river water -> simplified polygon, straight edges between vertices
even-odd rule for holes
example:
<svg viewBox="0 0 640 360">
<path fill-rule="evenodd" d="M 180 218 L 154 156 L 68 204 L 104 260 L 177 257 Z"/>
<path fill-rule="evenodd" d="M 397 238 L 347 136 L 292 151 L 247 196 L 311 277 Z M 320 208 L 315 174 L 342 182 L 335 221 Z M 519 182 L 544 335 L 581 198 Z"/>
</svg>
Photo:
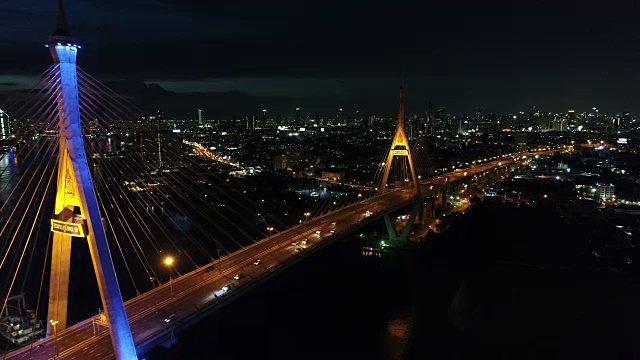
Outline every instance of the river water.
<svg viewBox="0 0 640 360">
<path fill-rule="evenodd" d="M 422 359 L 502 358 L 506 359 L 593 358 L 636 358 L 640 353 L 636 340 L 640 334 L 638 323 L 640 291 L 633 276 L 613 272 L 593 270 L 580 261 L 581 234 L 566 238 L 574 229 L 565 229 L 544 209 L 516 209 L 502 205 L 481 205 L 444 235 L 431 239 L 429 244 L 417 250 L 387 253 L 383 259 L 364 257 L 360 249 L 362 243 L 357 237 L 342 240 L 281 274 L 178 336 L 178 344 L 171 349 L 157 348 L 147 359 L 240 359 L 259 358 L 298 359 Z"/>
</svg>

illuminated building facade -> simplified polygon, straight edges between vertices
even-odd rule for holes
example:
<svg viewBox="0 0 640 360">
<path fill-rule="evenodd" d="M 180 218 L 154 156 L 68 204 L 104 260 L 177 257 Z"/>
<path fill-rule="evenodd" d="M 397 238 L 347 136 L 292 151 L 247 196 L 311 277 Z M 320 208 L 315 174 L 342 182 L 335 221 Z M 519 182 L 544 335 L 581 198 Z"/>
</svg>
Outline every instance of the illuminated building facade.
<svg viewBox="0 0 640 360">
<path fill-rule="evenodd" d="M 4 140 L 8 138 L 11 134 L 10 118 L 8 113 L 0 109 L 0 140 Z"/>
</svg>

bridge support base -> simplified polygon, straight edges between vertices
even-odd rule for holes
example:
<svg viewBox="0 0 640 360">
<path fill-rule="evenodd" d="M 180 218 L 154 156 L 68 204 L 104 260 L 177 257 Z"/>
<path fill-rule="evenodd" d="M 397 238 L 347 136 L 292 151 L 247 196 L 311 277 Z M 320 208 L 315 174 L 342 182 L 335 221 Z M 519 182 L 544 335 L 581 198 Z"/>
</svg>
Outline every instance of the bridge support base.
<svg viewBox="0 0 640 360">
<path fill-rule="evenodd" d="M 171 333 L 171 337 L 167 340 L 159 345 L 165 348 L 168 349 L 172 348 L 178 344 L 178 340 L 173 331 Z"/>
<path fill-rule="evenodd" d="M 411 211 L 407 222 L 399 234 L 396 230 L 394 222 L 388 213 L 384 215 L 384 219 L 387 231 L 388 241 L 393 245 L 397 246 L 401 246 L 405 244 L 409 241 L 409 236 L 414 227 L 416 222 L 417 217 L 421 223 L 423 215 L 422 217 L 423 210 L 422 201 L 420 200 L 416 202 Z"/>
</svg>

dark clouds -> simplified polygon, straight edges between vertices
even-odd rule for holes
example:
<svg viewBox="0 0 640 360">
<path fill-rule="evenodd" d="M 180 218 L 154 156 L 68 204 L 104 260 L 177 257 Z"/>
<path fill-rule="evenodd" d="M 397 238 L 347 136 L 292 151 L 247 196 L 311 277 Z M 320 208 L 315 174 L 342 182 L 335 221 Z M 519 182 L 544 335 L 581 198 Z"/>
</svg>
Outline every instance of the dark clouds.
<svg viewBox="0 0 640 360">
<path fill-rule="evenodd" d="M 554 111 L 595 105 L 611 111 L 634 110 L 637 95 L 633 84 L 640 76 L 637 66 L 639 26 L 633 15 L 640 10 L 634 2 L 618 2 L 608 5 L 593 1 L 563 1 L 409 2 L 397 3 L 354 0 L 310 2 L 127 0 L 65 0 L 72 32 L 84 46 L 78 65 L 103 80 L 137 78 L 180 92 L 199 91 L 225 92 L 220 84 L 227 84 L 228 91 L 245 92 L 249 98 L 262 97 L 267 104 L 275 98 L 288 99 L 291 108 L 316 96 L 318 100 L 307 105 L 324 111 L 357 103 L 374 111 L 384 111 L 378 99 L 392 94 L 403 79 L 409 88 L 410 109 L 424 108 L 427 101 L 445 105 L 457 111 L 468 111 L 480 104 L 490 111 L 515 111 L 535 105 Z M 42 45 L 53 26 L 54 0 L 5 0 L 0 16 L 5 32 L 0 35 L 0 51 L 13 55 L 0 57 L 0 68 L 5 74 L 26 75 L 39 73 L 49 65 L 49 59 Z M 388 109 L 392 113 L 394 97 L 390 96 Z M 364 95 L 376 100 L 365 102 Z"/>
</svg>

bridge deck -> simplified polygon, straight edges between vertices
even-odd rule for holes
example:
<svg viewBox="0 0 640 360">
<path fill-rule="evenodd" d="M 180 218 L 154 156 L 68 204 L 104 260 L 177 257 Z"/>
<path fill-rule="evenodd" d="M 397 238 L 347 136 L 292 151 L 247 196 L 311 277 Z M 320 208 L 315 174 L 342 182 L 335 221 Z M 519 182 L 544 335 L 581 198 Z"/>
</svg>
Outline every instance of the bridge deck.
<svg viewBox="0 0 640 360">
<path fill-rule="evenodd" d="M 173 280 L 126 302 L 125 305 L 135 343 L 140 351 L 167 338 L 174 328 L 196 320 L 212 309 L 224 304 L 226 299 L 261 279 L 293 262 L 299 256 L 329 242 L 338 236 L 349 233 L 359 226 L 406 205 L 415 199 L 415 191 L 411 189 L 396 189 L 375 197 L 344 207 L 271 236 L 213 262 L 214 270 L 208 270 L 209 266 L 198 269 Z M 108 330 L 99 327 L 94 335 L 94 320 L 87 319 L 61 331 L 55 336 L 40 340 L 32 345 L 9 353 L 3 359 L 52 359 L 55 355 L 59 359 L 114 359 Z M 450 183 L 500 166 L 496 161 L 465 170 L 447 174 Z M 430 180 L 423 181 L 423 196 L 432 191 L 439 191 L 443 185 L 436 184 L 430 189 Z M 501 165 L 507 165 L 514 160 L 500 160 Z M 176 316 L 169 322 L 164 321 L 172 313 Z M 368 209 L 374 214 L 369 217 L 364 216 Z M 297 253 L 294 248 L 305 248 Z M 307 240 L 307 245 L 302 245 L 302 240 Z M 226 286 L 230 286 L 226 292 L 222 289 Z M 259 265 L 253 264 L 260 259 Z M 239 279 L 233 279 L 240 273 Z"/>
</svg>

